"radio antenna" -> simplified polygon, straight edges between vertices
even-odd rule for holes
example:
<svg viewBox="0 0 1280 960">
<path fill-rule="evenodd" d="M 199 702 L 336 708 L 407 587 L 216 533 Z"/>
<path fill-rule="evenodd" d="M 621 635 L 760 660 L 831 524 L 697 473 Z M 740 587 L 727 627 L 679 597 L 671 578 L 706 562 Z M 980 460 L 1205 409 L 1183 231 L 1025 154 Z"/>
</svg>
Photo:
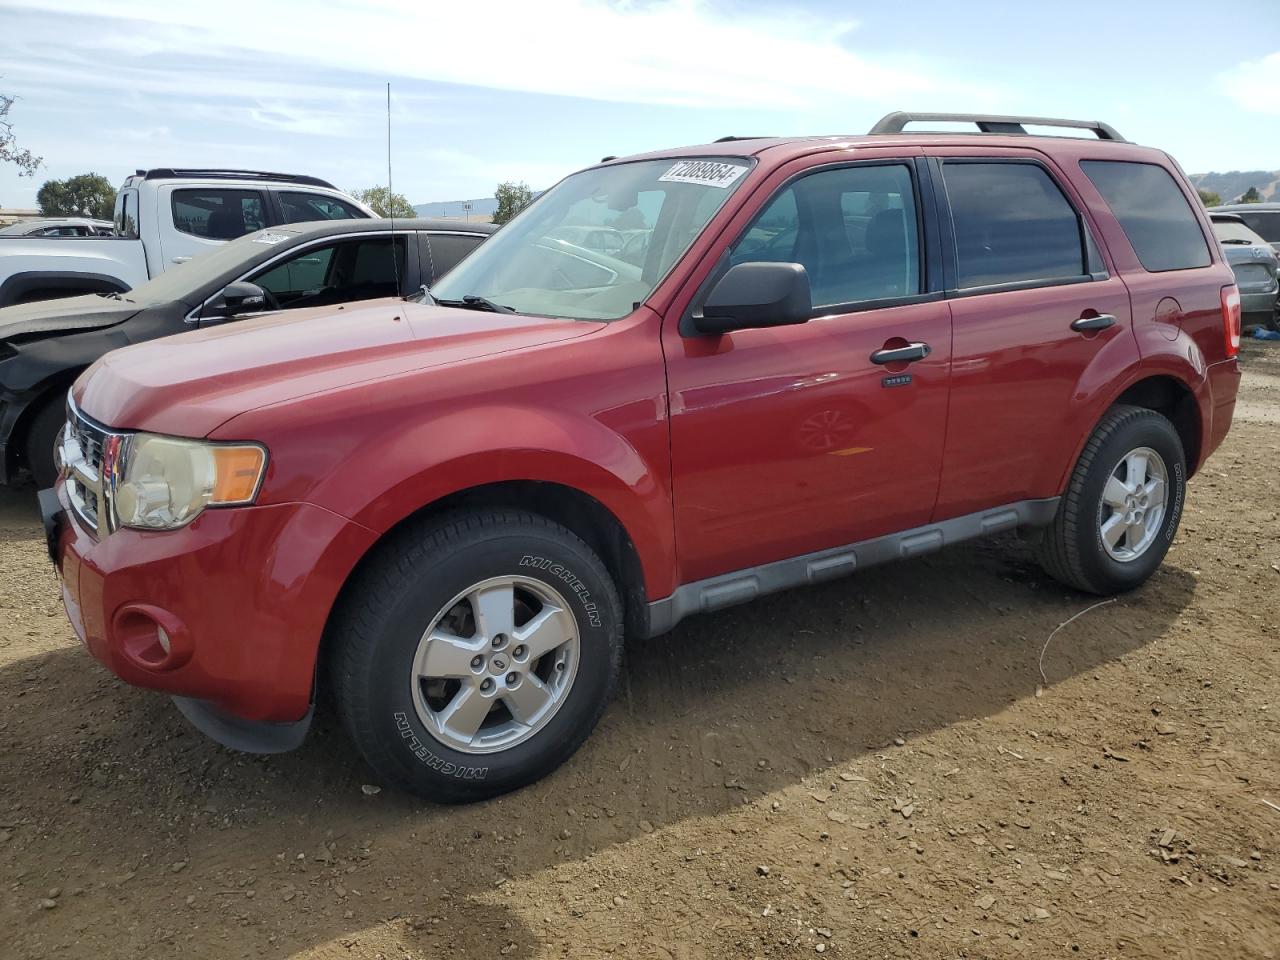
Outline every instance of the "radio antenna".
<svg viewBox="0 0 1280 960">
<path fill-rule="evenodd" d="M 398 238 L 395 231 L 395 209 L 392 179 L 391 138 L 391 84 L 388 80 L 386 84 L 387 151 L 387 183 L 388 187 L 387 202 L 387 207 L 391 224 L 391 238 L 390 251 L 393 264 L 393 273 L 395 280 L 396 297 L 402 297 L 402 292 L 397 255 L 397 246 Z"/>
</svg>

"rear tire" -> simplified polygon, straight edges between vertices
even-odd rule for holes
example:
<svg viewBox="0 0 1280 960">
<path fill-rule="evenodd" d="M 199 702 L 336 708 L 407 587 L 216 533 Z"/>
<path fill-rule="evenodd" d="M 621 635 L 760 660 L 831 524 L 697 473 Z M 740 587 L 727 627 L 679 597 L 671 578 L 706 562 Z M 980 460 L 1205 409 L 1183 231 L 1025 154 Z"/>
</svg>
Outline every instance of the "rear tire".
<svg viewBox="0 0 1280 960">
<path fill-rule="evenodd" d="M 592 731 L 614 690 L 621 660 L 623 612 L 618 593 L 603 563 L 579 537 L 543 517 L 513 509 L 461 513 L 414 523 L 393 537 L 365 567 L 337 614 L 330 639 L 332 680 L 340 715 L 362 756 L 380 777 L 410 792 L 437 802 L 464 802 L 499 795 L 544 777 L 572 755 Z"/>
<path fill-rule="evenodd" d="M 45 402 L 35 415 L 28 428 L 24 452 L 28 469 L 32 474 L 38 489 L 52 488 L 57 478 L 57 471 L 54 460 L 54 446 L 65 424 L 65 395 L 60 390 L 55 397 Z"/>
<path fill-rule="evenodd" d="M 1133 589 L 1145 582 L 1160 565 L 1176 533 L 1185 497 L 1186 483 L 1185 456 L 1179 434 L 1167 418 L 1149 409 L 1117 404 L 1096 427 L 1078 461 L 1054 519 L 1036 549 L 1041 566 L 1055 579 L 1085 592 L 1107 595 Z"/>
</svg>

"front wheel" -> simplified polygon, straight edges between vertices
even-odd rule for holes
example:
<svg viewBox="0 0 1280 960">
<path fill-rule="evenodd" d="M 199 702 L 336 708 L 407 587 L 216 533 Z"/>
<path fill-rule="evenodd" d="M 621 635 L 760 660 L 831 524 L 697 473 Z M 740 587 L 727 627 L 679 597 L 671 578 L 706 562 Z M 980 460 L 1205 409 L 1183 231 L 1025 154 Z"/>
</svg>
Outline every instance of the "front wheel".
<svg viewBox="0 0 1280 960">
<path fill-rule="evenodd" d="M 553 771 L 581 745 L 597 722 L 613 690 L 620 664 L 623 616 L 617 592 L 603 563 L 584 542 L 565 528 L 534 514 L 506 510 L 464 513 L 409 528 L 394 537 L 364 571 L 334 623 L 333 677 L 339 710 L 356 745 L 370 766 L 388 781 L 428 799 L 447 803 L 480 799 L 521 787 Z"/>
<path fill-rule="evenodd" d="M 1038 559 L 1049 574 L 1064 583 L 1084 591 L 1106 595 L 1135 588 L 1146 581 L 1160 565 L 1177 531 L 1185 496 L 1186 484 L 1185 453 L 1178 433 L 1168 419 L 1153 410 L 1118 404 L 1099 422 L 1080 457 L 1054 519 L 1038 546 Z"/>
</svg>

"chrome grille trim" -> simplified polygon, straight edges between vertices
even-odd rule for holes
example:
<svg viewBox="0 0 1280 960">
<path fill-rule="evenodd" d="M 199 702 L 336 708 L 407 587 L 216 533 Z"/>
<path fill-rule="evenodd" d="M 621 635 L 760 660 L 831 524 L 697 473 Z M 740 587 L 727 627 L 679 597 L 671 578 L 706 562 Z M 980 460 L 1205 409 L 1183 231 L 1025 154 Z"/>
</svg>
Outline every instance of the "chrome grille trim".
<svg viewBox="0 0 1280 960">
<path fill-rule="evenodd" d="M 123 439 L 124 434 L 115 433 L 96 423 L 79 411 L 68 396 L 66 423 L 57 450 L 57 460 L 71 507 L 82 524 L 95 533 L 110 532 L 115 529 L 114 517 L 111 505 L 112 479 L 102 477 L 103 455 L 111 438 Z"/>
</svg>

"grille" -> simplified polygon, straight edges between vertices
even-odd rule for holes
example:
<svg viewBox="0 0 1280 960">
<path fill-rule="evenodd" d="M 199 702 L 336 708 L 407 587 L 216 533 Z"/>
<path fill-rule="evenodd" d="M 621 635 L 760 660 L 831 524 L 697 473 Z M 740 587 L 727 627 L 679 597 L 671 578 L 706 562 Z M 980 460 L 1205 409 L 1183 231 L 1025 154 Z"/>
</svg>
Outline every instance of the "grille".
<svg viewBox="0 0 1280 960">
<path fill-rule="evenodd" d="M 68 417 L 60 447 L 61 468 L 66 480 L 66 488 L 71 505 L 80 521 L 96 533 L 103 519 L 108 516 L 107 487 L 102 478 L 104 452 L 113 438 L 118 443 L 118 437 L 94 423 L 69 404 Z"/>
</svg>

